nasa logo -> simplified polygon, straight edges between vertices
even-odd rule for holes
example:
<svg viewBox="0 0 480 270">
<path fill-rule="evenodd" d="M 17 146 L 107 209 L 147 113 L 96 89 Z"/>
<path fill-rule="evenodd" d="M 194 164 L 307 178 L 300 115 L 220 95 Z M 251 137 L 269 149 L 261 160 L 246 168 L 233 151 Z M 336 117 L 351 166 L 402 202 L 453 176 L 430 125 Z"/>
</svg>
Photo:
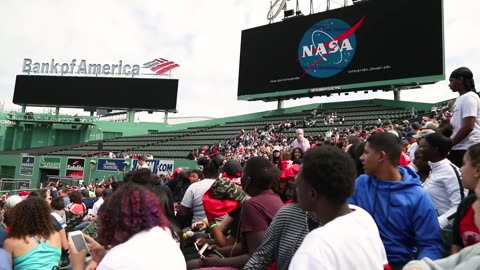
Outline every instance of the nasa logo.
<svg viewBox="0 0 480 270">
<path fill-rule="evenodd" d="M 347 67 L 354 57 L 357 45 L 355 32 L 364 21 L 365 17 L 363 17 L 352 27 L 344 21 L 337 19 L 325 19 L 315 24 L 309 29 L 305 33 L 298 47 L 298 61 L 304 72 L 302 77 L 306 74 L 318 78 L 326 78 L 331 77 L 339 73 Z"/>
</svg>

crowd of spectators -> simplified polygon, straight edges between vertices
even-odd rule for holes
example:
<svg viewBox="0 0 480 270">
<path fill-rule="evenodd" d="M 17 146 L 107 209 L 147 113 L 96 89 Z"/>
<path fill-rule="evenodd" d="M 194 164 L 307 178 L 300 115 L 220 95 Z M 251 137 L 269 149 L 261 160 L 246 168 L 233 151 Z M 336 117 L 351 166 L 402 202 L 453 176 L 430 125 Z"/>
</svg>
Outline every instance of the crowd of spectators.
<svg viewBox="0 0 480 270">
<path fill-rule="evenodd" d="M 192 152 L 192 157 L 197 160 L 198 167 L 193 169 L 176 168 L 174 173 L 161 179 L 141 165 L 125 175 L 122 182 L 113 180 L 72 187 L 63 187 L 62 182 L 50 183 L 40 190 L 7 196 L 2 200 L 2 224 L 6 226 L 0 230 L 0 269 L 54 269 L 62 266 L 68 256 L 71 269 L 247 269 L 394 269 L 477 269 L 480 264 L 480 181 L 480 99 L 475 90 L 471 70 L 462 67 L 451 74 L 450 88 L 461 95 L 453 104 L 434 109 L 418 122 L 393 123 L 379 119 L 379 123 L 372 127 L 335 128 L 317 138 L 306 137 L 303 129 L 290 124 L 288 128 L 295 128 L 296 138 L 287 138 L 273 125 L 266 126 L 263 131 L 244 132 L 222 144 L 203 147 Z M 82 230 L 89 249 L 76 245 L 68 235 L 73 230 Z M 412 107 L 412 117 L 418 113 Z"/>
</svg>

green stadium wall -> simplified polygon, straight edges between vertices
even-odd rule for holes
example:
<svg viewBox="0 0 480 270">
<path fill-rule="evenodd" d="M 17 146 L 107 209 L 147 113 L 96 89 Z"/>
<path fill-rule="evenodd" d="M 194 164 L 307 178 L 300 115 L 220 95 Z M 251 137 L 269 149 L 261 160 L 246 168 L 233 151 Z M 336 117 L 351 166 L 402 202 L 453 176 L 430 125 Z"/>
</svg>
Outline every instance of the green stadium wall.
<svg viewBox="0 0 480 270">
<path fill-rule="evenodd" d="M 40 185 L 41 176 L 40 157 L 36 156 L 31 176 L 21 174 L 21 165 L 22 155 L 0 155 L 0 178 L 12 178 L 18 180 L 29 180 L 31 184 L 30 188 L 38 188 Z M 85 158 L 84 174 L 83 178 L 87 184 L 96 179 L 102 180 L 103 178 L 108 179 L 111 175 L 120 180 L 123 180 L 124 172 L 113 172 L 97 171 L 95 165 L 91 165 L 91 161 L 98 158 Z M 178 168 L 180 167 L 189 169 L 197 167 L 196 161 L 184 160 L 174 160 L 174 168 Z M 67 157 L 58 157 L 61 159 L 59 171 L 59 177 L 66 177 Z M 127 160 L 130 164 L 131 164 L 131 160 Z"/>
</svg>

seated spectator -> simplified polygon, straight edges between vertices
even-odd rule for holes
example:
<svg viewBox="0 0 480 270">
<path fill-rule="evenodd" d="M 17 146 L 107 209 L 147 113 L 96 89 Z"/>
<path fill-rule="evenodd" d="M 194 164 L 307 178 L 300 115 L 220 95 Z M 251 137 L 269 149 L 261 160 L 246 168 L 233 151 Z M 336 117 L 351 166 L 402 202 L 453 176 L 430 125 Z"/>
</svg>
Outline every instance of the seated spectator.
<svg viewBox="0 0 480 270">
<path fill-rule="evenodd" d="M 89 197 L 89 191 L 86 189 L 82 189 L 81 192 L 82 198 L 82 202 L 86 207 L 88 209 L 92 209 L 93 207 L 94 201 L 93 199 Z"/>
<path fill-rule="evenodd" d="M 158 269 L 181 270 L 186 269 L 185 261 L 177 243 L 172 237 L 167 218 L 164 216 L 161 204 L 156 195 L 146 188 L 136 184 L 131 183 L 123 185 L 106 200 L 100 209 L 98 217 L 99 221 L 98 237 L 99 243 L 89 236 L 85 236 L 93 256 L 93 260 L 98 264 L 97 270 L 120 269 Z M 85 270 L 85 250 L 78 252 L 73 247 L 70 256 L 73 270 Z M 109 247 L 107 253 L 105 247 Z"/>
<path fill-rule="evenodd" d="M 2 248 L 0 248 L 0 270 L 10 270 L 12 269 L 12 265 L 10 256 L 8 252 L 7 252 Z"/>
<path fill-rule="evenodd" d="M 470 246 L 462 249 L 461 251 L 450 256 L 446 258 L 437 260 L 433 260 L 429 258 L 423 258 L 420 260 L 412 261 L 406 265 L 403 269 L 406 270 L 435 270 L 439 269 L 458 270 L 462 270 L 479 269 L 480 263 L 480 242 Z M 473 210 L 471 211 L 473 214 L 474 223 L 478 232 L 480 229 L 480 202 L 477 198 L 473 204 L 472 203 Z M 480 196 L 480 183 L 477 183 L 475 190 L 476 195 L 478 199 Z"/>
<path fill-rule="evenodd" d="M 242 167 L 239 161 L 235 160 L 229 160 L 223 165 L 221 170 L 222 170 L 221 176 L 230 180 L 236 184 L 237 186 L 241 186 Z"/>
<path fill-rule="evenodd" d="M 82 201 L 82 196 L 80 192 L 81 191 L 72 191 L 69 196 L 71 203 L 66 207 L 68 211 L 74 215 L 81 215 L 85 213 L 87 209 L 85 205 Z"/>
<path fill-rule="evenodd" d="M 103 204 L 104 200 L 104 194 L 106 189 L 101 188 L 97 188 L 95 191 L 95 194 L 97 199 L 92 208 L 92 210 L 91 214 L 95 216 L 96 216 L 101 205 Z M 109 189 L 109 193 L 111 193 L 111 189 Z M 107 196 L 110 194 L 106 194 Z"/>
<path fill-rule="evenodd" d="M 295 189 L 293 189 L 293 202 L 281 208 L 277 213 L 268 228 L 262 243 L 257 249 L 246 265 L 243 270 L 257 270 L 267 269 L 269 265 L 274 262 L 277 270 L 287 270 L 290 264 L 291 259 L 307 234 L 311 231 L 315 229 L 321 224 L 307 212 L 302 209 L 298 202 Z"/>
<path fill-rule="evenodd" d="M 300 148 L 297 148 L 293 149 L 293 150 L 291 154 L 291 160 L 302 159 L 304 154 L 304 151 Z"/>
<path fill-rule="evenodd" d="M 361 208 L 347 204 L 348 197 L 352 195 L 355 184 L 356 169 L 353 160 L 344 152 L 334 146 L 325 146 L 315 148 L 306 153 L 301 170 L 297 176 L 298 180 L 297 184 L 298 200 L 303 209 L 312 213 L 323 226 L 314 230 L 307 235 L 291 261 L 289 269 L 293 270 L 299 269 L 383 269 L 388 264 L 386 253 L 375 222 L 369 214 Z"/>
<path fill-rule="evenodd" d="M 478 197 L 473 193 L 463 199 L 458 208 L 456 214 L 453 227 L 453 240 L 451 252 L 456 253 L 465 247 L 471 246 L 477 243 L 480 243 L 480 230 L 475 226 L 474 217 L 474 211 L 473 204 Z M 464 156 L 463 163 L 461 168 L 462 180 L 465 189 L 474 190 L 480 181 L 480 144 L 475 144 L 470 146 Z"/>
<path fill-rule="evenodd" d="M 55 231 L 50 213 L 50 208 L 46 201 L 36 195 L 28 198 L 15 206 L 11 228 L 7 239 L 5 240 L 4 247 L 13 259 L 13 268 L 17 270 L 28 269 L 54 269 L 58 264 L 60 260 L 62 243 L 61 238 L 59 233 Z"/>
<path fill-rule="evenodd" d="M 217 256 L 206 257 L 203 261 L 203 266 L 226 267 L 230 267 L 234 269 L 242 269 L 253 254 L 264 238 L 265 233 L 274 216 L 283 205 L 279 196 L 271 190 L 274 182 L 278 182 L 280 171 L 268 160 L 262 157 L 254 157 L 249 159 L 246 163 L 242 177 L 242 188 L 251 198 L 244 203 L 241 213 L 240 232 L 244 240 L 234 245 L 216 249 L 227 258 L 222 259 Z M 194 265 L 192 269 L 198 267 L 198 265 Z"/>
<path fill-rule="evenodd" d="M 414 154 L 414 160 L 408 165 L 413 171 L 417 173 L 417 174 L 420 178 L 421 183 L 424 183 L 426 179 L 427 179 L 429 175 L 431 170 L 427 160 L 424 159 L 421 151 L 417 147 L 417 149 Z"/>
<path fill-rule="evenodd" d="M 427 257 L 433 259 L 441 258 L 444 250 L 436 211 L 429 196 L 422 187 L 418 177 L 409 167 L 398 167 L 401 150 L 401 142 L 395 135 L 388 133 L 375 133 L 367 139 L 364 153 L 360 158 L 364 166 L 365 174 L 358 177 L 355 183 L 355 190 L 349 202 L 362 208 L 369 212 L 377 224 L 387 255 L 389 263 L 393 270 L 400 269 L 415 256 L 419 258 Z"/>
<path fill-rule="evenodd" d="M 171 181 L 168 184 L 168 186 L 172 191 L 175 203 L 180 203 L 184 196 L 187 190 L 191 183 L 190 181 L 188 172 L 186 171 L 182 168 L 177 168 L 174 172 L 171 177 Z"/>
<path fill-rule="evenodd" d="M 460 202 L 465 196 L 465 192 L 463 187 L 459 169 L 446 158 L 451 148 L 451 142 L 450 138 L 445 137 L 438 133 L 434 133 L 427 136 L 420 142 L 419 149 L 421 151 L 423 159 L 427 161 L 431 167 L 431 171 L 428 177 L 423 184 L 424 189 L 429 194 L 438 215 L 438 220 L 441 228 L 445 228 L 452 225 L 454 216 Z"/>
<path fill-rule="evenodd" d="M 192 184 L 201 180 L 202 178 L 203 180 L 203 173 L 202 171 L 197 169 L 194 169 L 189 172 L 189 178 L 190 184 Z"/>
<path fill-rule="evenodd" d="M 52 211 L 50 213 L 53 224 L 55 229 L 60 235 L 63 250 L 68 250 L 69 248 L 69 244 L 67 238 L 66 228 L 66 224 L 63 224 L 59 221 L 57 219 L 54 212 Z M 48 189 L 41 189 L 34 191 L 30 192 L 29 197 L 27 198 L 34 197 L 39 197 L 46 201 L 49 206 L 50 206 L 50 210 L 53 210 L 51 207 L 52 198 L 50 194 L 51 191 Z"/>
<path fill-rule="evenodd" d="M 65 207 L 63 201 L 64 200 L 60 197 L 57 197 L 53 199 L 52 200 L 50 205 L 52 210 L 52 214 L 61 225 L 62 223 L 62 227 L 66 228 L 66 220 Z"/>
<path fill-rule="evenodd" d="M 179 225 L 183 227 L 190 227 L 193 222 L 201 221 L 206 218 L 206 215 L 203 206 L 202 198 L 204 194 L 211 186 L 219 176 L 219 169 L 223 162 L 222 156 L 216 156 L 215 158 L 211 159 L 203 170 L 205 178 L 198 182 L 191 184 L 186 191 L 179 208 L 177 214 L 176 218 Z"/>
</svg>

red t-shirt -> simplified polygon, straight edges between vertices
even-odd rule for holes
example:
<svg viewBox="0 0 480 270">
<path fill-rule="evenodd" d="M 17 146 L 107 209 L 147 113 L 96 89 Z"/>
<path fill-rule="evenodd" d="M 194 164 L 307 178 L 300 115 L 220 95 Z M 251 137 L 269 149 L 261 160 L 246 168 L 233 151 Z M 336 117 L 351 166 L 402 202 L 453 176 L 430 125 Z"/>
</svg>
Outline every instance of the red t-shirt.
<svg viewBox="0 0 480 270">
<path fill-rule="evenodd" d="M 480 242 L 480 232 L 476 225 L 474 223 L 474 210 L 471 206 L 470 208 L 462 219 L 459 226 L 460 235 L 463 241 L 463 243 L 465 247 L 473 245 Z"/>
</svg>

